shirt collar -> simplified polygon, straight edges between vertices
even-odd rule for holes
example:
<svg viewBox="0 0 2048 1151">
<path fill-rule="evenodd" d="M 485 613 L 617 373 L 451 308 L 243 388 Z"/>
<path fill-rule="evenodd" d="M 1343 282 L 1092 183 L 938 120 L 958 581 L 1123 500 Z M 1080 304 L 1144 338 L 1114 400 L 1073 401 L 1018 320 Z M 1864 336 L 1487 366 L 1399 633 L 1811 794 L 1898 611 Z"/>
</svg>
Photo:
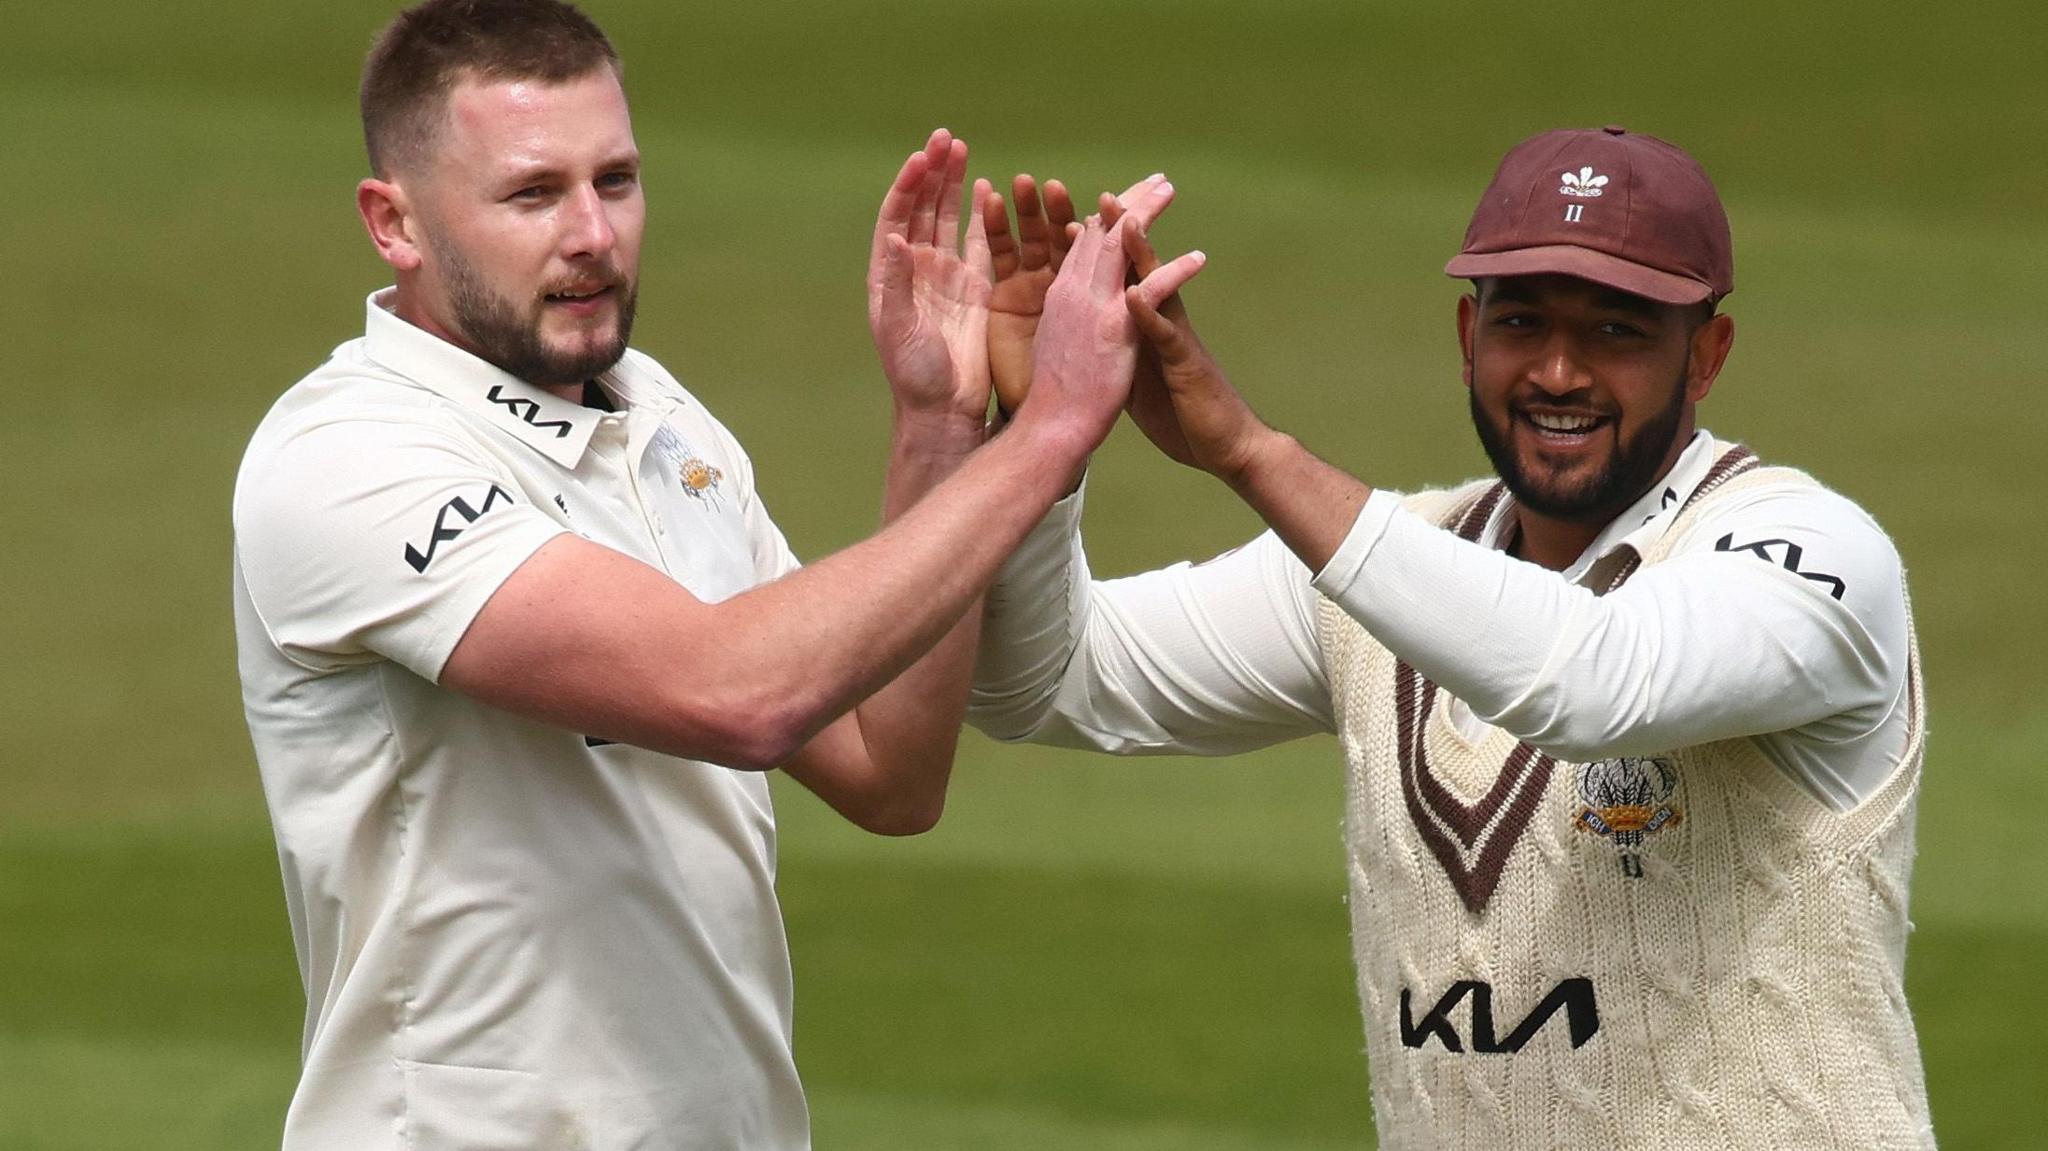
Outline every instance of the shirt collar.
<svg viewBox="0 0 2048 1151">
<path fill-rule="evenodd" d="M 1562 574 L 1580 583 L 1597 568 L 1604 572 L 1613 566 L 1602 562 L 1625 546 L 1640 555 L 1669 527 L 1693 490 L 1704 480 L 1716 457 L 1713 438 L 1703 429 L 1695 433 L 1668 473 L 1611 522 Z M 1482 537 L 1491 548 L 1505 547 L 1515 523 L 1513 497 L 1502 499 L 1490 518 Z"/>
<path fill-rule="evenodd" d="M 402 319 L 390 310 L 396 288 L 387 288 L 371 294 L 366 301 L 365 349 L 370 358 L 413 382 L 471 410 L 563 467 L 575 467 L 603 415 L 509 374 L 474 355 Z"/>
</svg>

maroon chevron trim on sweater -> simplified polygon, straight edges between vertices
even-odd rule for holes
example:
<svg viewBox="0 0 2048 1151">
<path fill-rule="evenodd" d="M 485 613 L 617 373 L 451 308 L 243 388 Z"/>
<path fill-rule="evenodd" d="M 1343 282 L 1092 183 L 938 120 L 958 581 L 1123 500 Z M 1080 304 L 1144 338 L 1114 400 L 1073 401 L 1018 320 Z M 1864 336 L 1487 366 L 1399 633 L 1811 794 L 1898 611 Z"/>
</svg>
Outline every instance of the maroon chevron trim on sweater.
<svg viewBox="0 0 2048 1151">
<path fill-rule="evenodd" d="M 1470 912 L 1481 914 L 1498 884 L 1508 856 L 1527 830 L 1550 780 L 1556 760 L 1521 741 L 1507 754 L 1489 790 L 1475 803 L 1467 804 L 1433 771 L 1428 750 L 1427 727 L 1440 689 L 1403 660 L 1397 660 L 1395 671 L 1396 733 L 1403 796 L 1411 821 Z M 1757 456 L 1745 446 L 1735 445 L 1717 460 L 1686 500 L 1686 508 L 1733 477 L 1761 465 Z M 1453 520 L 1453 531 L 1468 542 L 1477 542 L 1506 493 L 1505 485 L 1496 481 Z M 1640 557 L 1631 557 L 1606 590 L 1617 588 L 1639 567 Z"/>
<path fill-rule="evenodd" d="M 1397 736 L 1403 797 L 1412 822 L 1470 912 L 1482 913 L 1502 874 L 1508 856 L 1527 828 L 1546 790 L 1555 760 L 1521 742 L 1508 755 L 1489 792 L 1475 804 L 1464 804 L 1434 773 L 1428 757 L 1426 726 L 1438 689 L 1403 661 L 1397 664 Z"/>
<path fill-rule="evenodd" d="M 1687 498 L 1679 513 L 1683 513 L 1702 497 L 1736 476 L 1762 466 L 1760 458 L 1745 445 L 1736 444 L 1719 457 Z M 1631 555 L 1600 594 L 1608 594 L 1622 586 L 1640 567 L 1641 558 L 1631 550 Z"/>
</svg>

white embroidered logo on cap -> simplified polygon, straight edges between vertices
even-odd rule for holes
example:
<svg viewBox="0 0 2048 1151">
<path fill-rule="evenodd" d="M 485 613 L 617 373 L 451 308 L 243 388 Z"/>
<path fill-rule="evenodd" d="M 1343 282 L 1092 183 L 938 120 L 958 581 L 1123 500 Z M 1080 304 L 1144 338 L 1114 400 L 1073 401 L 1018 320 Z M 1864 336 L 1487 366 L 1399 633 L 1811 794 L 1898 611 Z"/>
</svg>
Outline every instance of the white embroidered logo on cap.
<svg viewBox="0 0 2048 1151">
<path fill-rule="evenodd" d="M 1603 187 L 1610 181 L 1607 175 L 1596 175 L 1590 166 L 1584 166 L 1576 173 L 1568 171 L 1561 174 L 1562 184 L 1559 190 L 1560 194 L 1588 198 L 1601 196 Z"/>
</svg>

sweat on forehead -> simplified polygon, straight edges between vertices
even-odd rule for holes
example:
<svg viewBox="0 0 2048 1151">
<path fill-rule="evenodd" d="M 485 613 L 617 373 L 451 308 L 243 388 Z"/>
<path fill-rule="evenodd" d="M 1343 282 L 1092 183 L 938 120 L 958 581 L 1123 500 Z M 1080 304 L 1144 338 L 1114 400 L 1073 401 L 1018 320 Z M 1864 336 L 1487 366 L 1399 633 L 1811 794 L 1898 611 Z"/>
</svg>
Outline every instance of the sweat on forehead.
<svg viewBox="0 0 2048 1151">
<path fill-rule="evenodd" d="M 448 95 L 462 80 L 530 80 L 560 84 L 605 68 L 621 72 L 620 59 L 600 28 L 577 8 L 560 0 L 426 0 L 401 12 L 381 31 L 366 61 L 359 97 L 365 138 L 371 169 L 381 179 L 417 161 L 429 151 L 445 117 Z"/>
</svg>

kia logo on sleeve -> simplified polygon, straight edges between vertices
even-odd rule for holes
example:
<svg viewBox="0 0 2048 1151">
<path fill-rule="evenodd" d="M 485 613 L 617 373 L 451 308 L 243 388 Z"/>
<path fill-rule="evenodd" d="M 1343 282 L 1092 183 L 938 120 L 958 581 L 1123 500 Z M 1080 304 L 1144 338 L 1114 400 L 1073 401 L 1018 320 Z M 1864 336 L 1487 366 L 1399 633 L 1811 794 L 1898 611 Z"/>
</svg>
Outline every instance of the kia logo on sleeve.
<svg viewBox="0 0 2048 1151">
<path fill-rule="evenodd" d="M 434 527 L 423 552 L 407 543 L 404 554 L 406 561 L 415 571 L 423 574 L 433 559 L 440 544 L 455 539 L 468 526 L 501 502 L 512 502 L 513 497 L 498 485 L 492 484 L 478 507 L 459 496 L 448 500 L 436 513 Z M 460 521 L 451 525 L 451 515 Z"/>
</svg>

